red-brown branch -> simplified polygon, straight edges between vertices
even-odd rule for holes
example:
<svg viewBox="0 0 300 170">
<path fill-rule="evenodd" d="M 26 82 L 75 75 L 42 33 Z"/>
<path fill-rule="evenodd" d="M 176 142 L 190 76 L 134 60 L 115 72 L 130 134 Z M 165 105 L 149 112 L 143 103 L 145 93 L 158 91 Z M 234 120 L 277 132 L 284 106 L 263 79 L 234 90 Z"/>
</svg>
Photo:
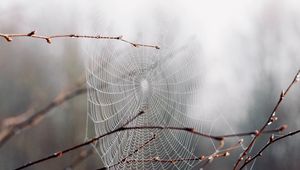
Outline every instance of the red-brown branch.
<svg viewBox="0 0 300 170">
<path fill-rule="evenodd" d="M 86 87 L 83 86 L 83 82 L 81 81 L 80 81 L 77 87 L 66 90 L 61 92 L 47 105 L 36 112 L 35 111 L 34 113 L 32 109 L 30 109 L 23 114 L 16 116 L 4 119 L 1 123 L 0 140 L 0 148 L 4 144 L 12 137 L 17 134 L 24 129 L 33 127 L 38 124 L 41 120 L 43 120 L 46 114 L 58 106 L 71 99 L 82 94 L 86 93 Z"/>
<path fill-rule="evenodd" d="M 296 134 L 300 133 L 300 130 L 295 130 L 297 131 L 294 131 L 282 136 L 275 139 L 274 140 L 274 136 L 271 136 L 269 142 L 263 147 L 261 149 L 256 155 L 251 158 L 246 160 L 242 166 L 241 165 L 240 169 L 241 170 L 247 165 L 256 159 L 257 157 L 262 156 L 263 151 L 276 142 L 277 142 L 290 136 L 296 135 Z"/>
<path fill-rule="evenodd" d="M 123 130 L 122 128 L 134 120 L 138 117 L 145 113 L 143 110 L 142 110 L 133 117 L 123 124 L 123 126 L 118 128 L 114 130 L 104 134 L 97 137 L 95 137 L 85 142 L 74 146 L 69 148 L 62 151 L 56 152 L 46 157 L 39 159 L 35 161 L 26 163 L 26 164 L 15 169 L 16 170 L 18 170 L 26 168 L 39 163 L 52 159 L 60 157 L 64 155 L 64 154 L 82 147 L 96 142 L 97 141 L 102 138 L 118 132 Z"/>
<path fill-rule="evenodd" d="M 48 43 L 51 44 L 53 39 L 60 38 L 79 38 L 90 39 L 115 40 L 121 41 L 125 43 L 129 44 L 135 47 L 147 47 L 151 48 L 160 49 L 160 47 L 155 45 L 152 45 L 137 43 L 129 41 L 130 40 L 123 39 L 123 36 L 110 36 L 92 35 L 82 35 L 72 34 L 54 35 L 38 35 L 37 36 L 36 31 L 32 31 L 28 33 L 14 34 L 8 34 L 0 33 L 0 37 L 4 38 L 7 42 L 11 42 L 14 38 L 22 37 L 26 37 L 36 39 L 40 39 L 44 40 Z"/>
<path fill-rule="evenodd" d="M 236 170 L 238 167 L 240 163 L 248 153 L 249 151 L 252 147 L 258 138 L 261 135 L 268 125 L 269 125 L 273 122 L 277 120 L 277 116 L 276 118 L 275 115 L 280 105 L 294 84 L 295 84 L 300 81 L 300 69 L 296 74 L 294 78 L 285 91 L 283 90 L 280 95 L 279 99 L 277 103 L 273 109 L 270 115 L 265 123 L 260 129 L 255 136 L 251 141 L 250 143 L 241 155 L 235 164 L 233 170 Z"/>
<path fill-rule="evenodd" d="M 156 135 L 154 133 L 153 137 L 148 140 L 136 149 L 131 153 L 127 155 L 127 156 L 123 158 L 118 162 L 117 163 L 112 165 L 108 167 L 104 167 L 97 170 L 103 170 L 112 168 L 117 166 L 127 161 L 127 159 L 131 157 L 139 151 L 148 145 L 154 140 L 156 139 Z"/>
<path fill-rule="evenodd" d="M 89 157 L 94 153 L 94 149 L 92 148 L 87 148 L 89 149 L 85 149 L 80 152 L 78 156 L 74 159 L 70 165 L 66 168 L 64 169 L 68 170 L 72 169 L 79 165 L 81 162 L 85 160 Z"/>
</svg>

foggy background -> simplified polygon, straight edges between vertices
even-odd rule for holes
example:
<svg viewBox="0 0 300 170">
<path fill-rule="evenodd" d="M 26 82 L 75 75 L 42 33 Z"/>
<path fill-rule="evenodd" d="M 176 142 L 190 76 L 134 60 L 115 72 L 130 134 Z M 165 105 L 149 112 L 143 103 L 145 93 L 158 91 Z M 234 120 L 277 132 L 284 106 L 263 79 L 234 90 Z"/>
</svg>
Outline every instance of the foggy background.
<svg viewBox="0 0 300 170">
<path fill-rule="evenodd" d="M 194 116 L 200 119 L 204 117 L 216 121 L 210 126 L 212 134 L 230 133 L 254 130 L 260 127 L 264 122 L 277 101 L 281 90 L 286 88 L 300 67 L 300 3 L 295 0 L 240 1 L 236 0 L 220 1 L 155 1 L 116 1 L 118 0 L 85 2 L 68 0 L 62 1 L 26 1 L 0 0 L 0 33 L 27 33 L 35 29 L 38 34 L 68 34 L 73 33 L 89 35 L 110 35 L 114 36 L 123 35 L 125 39 L 141 43 L 158 45 L 163 48 L 172 48 L 173 44 L 199 46 L 199 71 L 203 76 L 199 104 L 203 108 Z M 71 39 L 53 39 L 51 46 L 43 40 L 37 40 L 26 38 L 16 38 L 8 44 L 4 39 L 0 39 L 0 120 L 10 116 L 14 116 L 24 112 L 31 107 L 37 109 L 44 106 L 66 87 L 75 83 L 85 72 L 85 64 L 90 55 L 97 54 L 97 50 L 101 49 L 95 40 Z M 15 136 L 0 148 L 0 169 L 12 169 L 22 164 L 84 141 L 86 126 L 86 95 L 77 97 L 55 109 L 38 125 Z M 269 148 L 255 164 L 253 169 L 297 169 L 300 165 L 299 161 L 300 155 L 299 134 L 280 142 Z M 283 124 L 289 125 L 288 131 L 300 129 L 300 86 L 296 85 L 288 96 L 277 114 L 280 118 L 273 127 L 278 127 Z M 62 169 L 70 164 L 79 152 L 74 151 L 59 159 L 52 160 L 30 168 L 32 169 Z M 234 152 L 229 158 L 214 161 L 207 169 L 231 169 L 241 150 Z M 99 160 L 95 154 L 76 168 L 79 169 L 94 169 L 99 168 Z M 116 41 L 110 42 L 124 47 L 129 45 Z M 160 41 L 165 38 L 169 41 Z"/>
</svg>

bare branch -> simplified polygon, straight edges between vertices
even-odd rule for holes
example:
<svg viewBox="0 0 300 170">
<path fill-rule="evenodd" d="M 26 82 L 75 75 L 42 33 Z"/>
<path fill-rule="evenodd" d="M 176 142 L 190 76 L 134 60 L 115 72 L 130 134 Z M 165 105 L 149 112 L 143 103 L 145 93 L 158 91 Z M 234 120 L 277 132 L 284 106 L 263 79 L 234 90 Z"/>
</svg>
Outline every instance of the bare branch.
<svg viewBox="0 0 300 170">
<path fill-rule="evenodd" d="M 0 37 L 4 38 L 7 42 L 11 42 L 14 38 L 23 37 L 23 38 L 26 37 L 35 39 L 39 39 L 46 40 L 47 43 L 51 44 L 53 39 L 58 38 L 75 38 L 94 39 L 100 39 L 105 40 L 103 39 L 110 40 L 116 40 L 121 41 L 125 43 L 129 44 L 135 47 L 147 47 L 151 48 L 160 49 L 160 47 L 159 46 L 144 44 L 137 43 L 129 41 L 130 40 L 123 39 L 123 36 L 110 36 L 92 35 L 82 35 L 72 34 L 54 35 L 38 35 L 37 36 L 36 31 L 32 31 L 28 33 L 14 34 L 8 34 L 0 33 Z"/>
<path fill-rule="evenodd" d="M 31 109 L 22 114 L 17 116 L 4 119 L 1 123 L 0 140 L 0 148 L 5 143 L 12 137 L 17 134 L 21 131 L 27 128 L 31 128 L 38 124 L 41 120 L 43 120 L 46 114 L 58 106 L 71 99 L 82 94 L 86 93 L 86 89 L 83 85 L 83 82 L 80 82 L 75 88 L 71 88 L 71 89 L 60 92 L 50 103 L 36 112 L 35 112 Z"/>
<path fill-rule="evenodd" d="M 227 152 L 221 153 L 215 153 L 211 155 L 207 156 L 203 156 L 191 158 L 187 158 L 173 159 L 160 159 L 159 157 L 155 157 L 150 159 L 140 159 L 142 160 L 137 159 L 133 159 L 125 161 L 124 163 L 128 164 L 132 163 L 130 164 L 145 162 L 153 162 L 166 163 L 170 163 L 174 164 L 178 162 L 187 161 L 199 161 L 208 160 L 216 158 L 224 157 L 229 156 L 229 153 Z M 102 170 L 104 169 L 99 169 Z"/>
<path fill-rule="evenodd" d="M 89 157 L 93 152 L 93 149 L 91 148 L 88 150 L 82 150 L 79 156 L 79 158 L 78 156 L 75 160 L 67 169 L 72 169 L 72 167 L 74 167 L 82 161 Z M 127 125 L 134 120 L 139 116 L 145 112 L 142 111 L 140 112 L 130 119 L 125 122 L 127 123 L 124 123 L 122 127 L 126 126 Z M 149 142 L 153 140 L 152 137 L 148 143 L 147 141 L 145 145 L 149 143 Z M 139 150 L 137 150 L 133 153 L 135 153 Z M 153 137 L 155 140 L 155 135 Z M 117 165 L 112 165 L 115 166 Z M 132 156 L 131 154 L 130 156 Z"/>
<path fill-rule="evenodd" d="M 148 140 L 143 144 L 136 149 L 131 153 L 125 157 L 115 164 L 108 167 L 104 167 L 97 170 L 103 170 L 112 168 L 124 163 L 125 161 L 126 163 L 127 159 L 131 157 L 139 151 L 144 148 L 148 145 L 150 144 L 150 142 L 156 139 L 156 135 L 154 133 L 153 137 Z"/>
<path fill-rule="evenodd" d="M 90 148 L 82 150 L 80 153 L 67 168 L 64 169 L 66 170 L 70 170 L 76 167 L 77 166 L 83 161 L 89 157 L 94 153 L 94 150 L 91 146 Z"/>
<path fill-rule="evenodd" d="M 172 130 L 183 131 L 191 133 L 195 135 L 196 135 L 212 139 L 219 141 L 222 141 L 224 139 L 223 136 L 217 136 L 211 135 L 204 133 L 199 132 L 194 129 L 195 128 L 179 127 L 172 127 L 156 126 L 137 126 L 133 127 L 123 127 L 119 130 L 136 130 L 140 129 L 138 130 L 145 129 L 155 129 L 168 130 Z"/>
<path fill-rule="evenodd" d="M 202 169 L 214 160 L 215 158 L 226 157 L 230 155 L 230 152 L 240 147 L 243 142 L 242 138 L 241 140 L 239 140 L 236 144 L 229 146 L 229 147 L 222 150 L 220 149 L 224 146 L 220 145 L 219 147 L 214 153 L 210 155 L 205 157 L 206 156 L 202 156 L 203 160 L 207 160 L 201 167 Z"/>
<path fill-rule="evenodd" d="M 300 81 L 300 69 L 296 74 L 294 78 L 287 88 L 287 89 L 282 91 L 280 94 L 279 99 L 277 103 L 273 109 L 269 117 L 265 123 L 257 133 L 250 143 L 241 155 L 235 164 L 233 169 L 235 170 L 238 168 L 239 164 L 244 158 L 248 153 L 250 149 L 254 144 L 259 136 L 261 136 L 261 135 L 268 125 L 272 124 L 273 122 L 277 120 L 277 118 L 275 115 L 279 107 L 283 100 L 286 96 L 294 84 L 295 84 Z"/>
<path fill-rule="evenodd" d="M 69 148 L 62 151 L 59 151 L 49 155 L 49 156 L 42 158 L 32 162 L 30 162 L 16 169 L 17 170 L 23 169 L 31 166 L 45 161 L 63 156 L 64 154 L 82 147 L 90 144 L 94 143 L 100 139 L 115 133 L 128 130 L 146 129 L 150 129 L 173 130 L 177 130 L 191 133 L 195 135 L 219 141 L 219 142 L 223 143 L 224 138 L 228 138 L 235 137 L 239 135 L 243 136 L 248 135 L 246 134 L 251 135 L 256 132 L 250 132 L 233 134 L 222 136 L 217 136 L 206 134 L 196 131 L 192 128 L 171 127 L 153 126 L 149 126 L 129 127 L 124 127 L 134 120 L 138 117 L 145 113 L 144 111 L 140 111 L 138 114 L 131 119 L 127 121 L 124 125 L 112 131 L 108 132 L 104 134 L 93 138 L 83 143 L 74 146 Z M 272 134 L 275 131 L 279 132 L 283 130 L 283 128 L 279 128 L 276 130 L 271 130 Z"/>
<path fill-rule="evenodd" d="M 123 126 L 104 134 L 97 137 L 95 137 L 85 142 L 74 146 L 70 148 L 66 149 L 62 151 L 56 152 L 48 156 L 32 162 L 29 162 L 26 164 L 15 169 L 18 170 L 23 169 L 39 163 L 52 159 L 60 157 L 64 155 L 64 154 L 82 147 L 90 144 L 94 143 L 100 139 L 106 136 L 108 136 L 117 132 L 122 131 L 124 127 Z M 138 117 L 145 113 L 142 109 L 136 116 L 135 116 L 131 119 L 124 123 L 125 126 L 134 120 Z"/>
<path fill-rule="evenodd" d="M 241 170 L 248 164 L 256 159 L 257 157 L 262 156 L 263 151 L 276 142 L 278 142 L 278 141 L 286 138 L 290 136 L 296 135 L 296 134 L 300 133 L 300 130 L 295 130 L 297 131 L 294 131 L 282 136 L 275 139 L 274 138 L 273 134 L 270 138 L 269 142 L 263 147 L 261 149 L 256 155 L 251 158 L 250 156 L 248 160 L 247 158 L 246 160 L 242 166 L 241 165 L 240 170 Z"/>
</svg>

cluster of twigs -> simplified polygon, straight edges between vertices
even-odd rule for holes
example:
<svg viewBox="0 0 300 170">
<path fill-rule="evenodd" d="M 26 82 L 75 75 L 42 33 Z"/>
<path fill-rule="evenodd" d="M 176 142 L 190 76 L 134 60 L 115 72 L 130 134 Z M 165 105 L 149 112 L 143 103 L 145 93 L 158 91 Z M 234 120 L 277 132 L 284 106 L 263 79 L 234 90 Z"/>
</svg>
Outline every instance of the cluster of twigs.
<svg viewBox="0 0 300 170">
<path fill-rule="evenodd" d="M 77 149 L 97 142 L 98 140 L 110 135 L 113 134 L 123 131 L 131 130 L 144 129 L 150 129 L 173 130 L 184 131 L 192 134 L 211 139 L 215 140 L 220 142 L 220 148 L 223 147 L 225 138 L 228 138 L 240 136 L 247 136 L 252 135 L 256 133 L 255 131 L 251 132 L 232 134 L 227 135 L 215 136 L 203 133 L 196 131 L 192 128 L 171 127 L 151 126 L 143 126 L 127 127 L 127 125 L 138 117 L 146 113 L 147 112 L 142 110 L 138 113 L 132 118 L 125 123 L 120 127 L 114 130 L 99 136 L 93 138 L 85 142 L 66 149 L 61 151 L 56 152 L 45 157 L 32 162 L 30 162 L 18 168 L 17 169 L 17 170 L 26 168 L 39 163 L 52 159 L 60 157 L 69 152 Z M 200 160 L 204 160 L 210 158 L 209 160 L 212 160 L 213 158 L 217 158 L 224 154 L 224 156 L 228 156 L 230 154 L 229 153 L 226 148 L 226 154 L 222 152 L 221 151 L 222 155 L 218 152 L 213 154 L 209 156 L 202 156 L 198 158 L 190 158 L 174 160 L 160 160 L 159 158 L 155 157 L 151 160 L 156 162 L 169 163 L 173 163 L 181 161 L 185 161 L 189 160 L 191 161 Z M 266 134 L 268 133 L 281 132 L 285 130 L 286 126 L 282 126 L 282 127 L 272 130 L 263 132 Z M 122 162 L 123 163 L 130 163 L 140 161 L 138 162 L 144 161 L 142 160 L 135 160 L 127 161 L 129 160 L 124 161 L 125 157 Z M 147 160 L 144 160 L 145 162 L 149 162 L 148 158 Z M 137 149 L 134 153 L 138 151 L 140 149 Z M 144 148 L 146 144 L 144 144 L 143 147 Z M 153 138 L 155 139 L 155 134 Z M 146 143 L 148 144 L 150 141 Z M 234 149 L 229 149 L 232 150 Z M 134 154 L 129 154 L 132 155 Z M 120 164 L 122 163 L 117 163 Z M 117 165 L 112 165 L 115 166 Z"/>
<path fill-rule="evenodd" d="M 277 103 L 270 114 L 267 120 L 257 133 L 250 143 L 241 155 L 235 164 L 233 169 L 235 170 L 238 169 L 239 165 L 243 159 L 244 161 L 240 169 L 244 168 L 246 165 L 255 160 L 258 156 L 262 154 L 263 150 L 264 150 L 273 143 L 282 139 L 288 136 L 291 136 L 300 132 L 298 131 L 300 130 L 292 132 L 279 138 L 275 139 L 274 140 L 274 135 L 271 136 L 269 141 L 266 146 L 265 146 L 252 158 L 251 156 L 247 156 L 249 151 L 254 145 L 257 139 L 262 135 L 265 130 L 267 126 L 271 125 L 271 124 L 279 118 L 276 117 L 276 113 L 280 105 L 285 98 L 288 93 L 294 84 L 295 84 L 300 81 L 300 69 L 296 74 L 294 78 L 287 88 L 287 89 L 282 91 L 280 94 L 279 99 Z"/>
<path fill-rule="evenodd" d="M 274 136 L 275 133 L 283 132 L 287 127 L 287 125 L 283 125 L 276 129 L 266 130 L 269 125 L 278 119 L 275 115 L 279 107 L 293 85 L 300 81 L 300 69 L 285 91 L 282 91 L 278 101 L 264 125 L 259 130 L 248 132 L 220 135 L 212 135 L 200 132 L 192 128 L 188 127 L 149 126 L 127 126 L 133 121 L 140 116 L 147 113 L 147 110 L 142 110 L 133 117 L 118 128 L 107 133 L 95 137 L 84 142 L 61 151 L 56 152 L 45 157 L 25 164 L 15 169 L 23 169 L 52 159 L 61 157 L 65 154 L 83 147 L 96 143 L 98 140 L 110 135 L 123 131 L 131 131 L 143 129 L 158 129 L 162 131 L 166 130 L 181 131 L 185 133 L 190 133 L 205 138 L 211 139 L 219 142 L 219 147 L 215 152 L 209 155 L 203 155 L 199 157 L 184 158 L 167 160 L 156 157 L 139 160 L 130 158 L 135 154 L 146 147 L 151 144 L 152 141 L 159 137 L 159 134 L 153 134 L 153 136 L 138 148 L 115 164 L 108 167 L 99 168 L 100 170 L 107 169 L 123 164 L 129 164 L 143 162 L 155 162 L 176 164 L 177 162 L 186 161 L 206 161 L 203 165 L 203 167 L 215 159 L 229 156 L 232 151 L 240 147 L 243 141 L 242 139 L 235 144 L 223 149 L 226 138 L 249 136 L 255 135 L 254 137 L 238 159 L 233 168 L 234 170 L 238 169 L 242 169 L 247 165 L 262 155 L 263 151 L 267 149 L 271 145 L 287 137 L 300 133 L 300 130 L 293 131 L 276 138 Z M 11 138 L 19 132 L 27 128 L 33 127 L 42 121 L 47 113 L 56 107 L 69 100 L 86 92 L 86 88 L 82 79 L 76 86 L 63 91 L 46 106 L 36 112 L 30 110 L 20 115 L 4 119 L 0 125 L 0 147 Z M 131 42 L 124 39 L 120 36 L 116 37 L 94 36 L 78 35 L 73 34 L 65 35 L 44 36 L 36 35 L 35 30 L 27 34 L 4 34 L 0 33 L 0 37 L 3 37 L 7 42 L 11 41 L 16 37 L 27 37 L 39 39 L 43 39 L 50 43 L 53 38 L 81 38 L 104 39 L 110 39 L 119 40 L 132 45 L 135 47 L 149 47 L 159 49 L 158 46 L 140 44 Z M 250 149 L 253 148 L 258 138 L 265 134 L 265 135 L 270 134 L 269 140 L 253 157 L 249 156 Z M 79 155 L 68 168 L 73 168 L 94 153 L 92 147 L 81 151 Z"/>
</svg>

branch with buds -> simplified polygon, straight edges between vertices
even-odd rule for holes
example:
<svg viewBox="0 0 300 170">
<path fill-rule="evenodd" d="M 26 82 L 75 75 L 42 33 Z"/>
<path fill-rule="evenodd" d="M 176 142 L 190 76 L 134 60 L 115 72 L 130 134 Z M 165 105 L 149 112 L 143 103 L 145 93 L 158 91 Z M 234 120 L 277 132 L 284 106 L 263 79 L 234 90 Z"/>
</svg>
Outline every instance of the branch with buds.
<svg viewBox="0 0 300 170">
<path fill-rule="evenodd" d="M 17 116 L 11 117 L 5 119 L 0 122 L 0 147 L 4 145 L 9 139 L 23 130 L 33 127 L 40 123 L 45 117 L 45 115 L 55 108 L 59 106 L 65 102 L 74 98 L 75 97 L 83 94 L 86 93 L 86 87 L 84 87 L 84 80 L 80 79 L 76 87 L 72 87 L 68 88 L 67 89 L 62 91 L 49 103 L 44 107 L 35 112 L 31 109 Z"/>
<path fill-rule="evenodd" d="M 246 160 L 245 161 L 243 165 L 240 169 L 242 169 L 245 165 L 249 157 L 245 159 L 245 158 L 250 150 L 254 145 L 257 139 L 262 135 L 265 130 L 267 126 L 271 125 L 271 124 L 279 118 L 276 117 L 276 113 L 280 106 L 282 102 L 285 98 L 292 87 L 294 85 L 298 82 L 300 81 L 300 71 L 299 69 L 294 78 L 287 88 L 287 89 L 282 91 L 280 94 L 279 99 L 272 111 L 270 115 L 265 123 L 260 129 L 247 147 L 238 159 L 234 166 L 233 170 L 236 170 L 242 160 Z"/>
<path fill-rule="evenodd" d="M 263 151 L 276 142 L 277 142 L 290 136 L 296 135 L 296 134 L 300 133 L 300 130 L 295 130 L 297 131 L 290 132 L 287 134 L 277 138 L 274 137 L 274 135 L 270 135 L 272 136 L 270 137 L 268 143 L 260 149 L 258 153 L 256 155 L 245 160 L 245 162 L 241 167 L 240 169 L 243 169 L 247 165 L 253 161 L 258 157 L 262 156 Z"/>
<path fill-rule="evenodd" d="M 110 36 L 92 35 L 85 35 L 71 34 L 53 35 L 40 35 L 36 34 L 36 31 L 32 31 L 28 33 L 12 34 L 8 34 L 0 33 L 0 37 L 4 38 L 7 42 L 9 42 L 13 41 L 14 38 L 25 37 L 36 39 L 40 39 L 44 40 L 49 44 L 51 44 L 53 39 L 62 38 L 75 38 L 92 39 L 111 40 L 117 40 L 131 45 L 135 47 L 147 47 L 151 48 L 160 49 L 160 47 L 155 45 L 144 44 L 132 42 L 123 38 L 123 36 Z"/>
</svg>

